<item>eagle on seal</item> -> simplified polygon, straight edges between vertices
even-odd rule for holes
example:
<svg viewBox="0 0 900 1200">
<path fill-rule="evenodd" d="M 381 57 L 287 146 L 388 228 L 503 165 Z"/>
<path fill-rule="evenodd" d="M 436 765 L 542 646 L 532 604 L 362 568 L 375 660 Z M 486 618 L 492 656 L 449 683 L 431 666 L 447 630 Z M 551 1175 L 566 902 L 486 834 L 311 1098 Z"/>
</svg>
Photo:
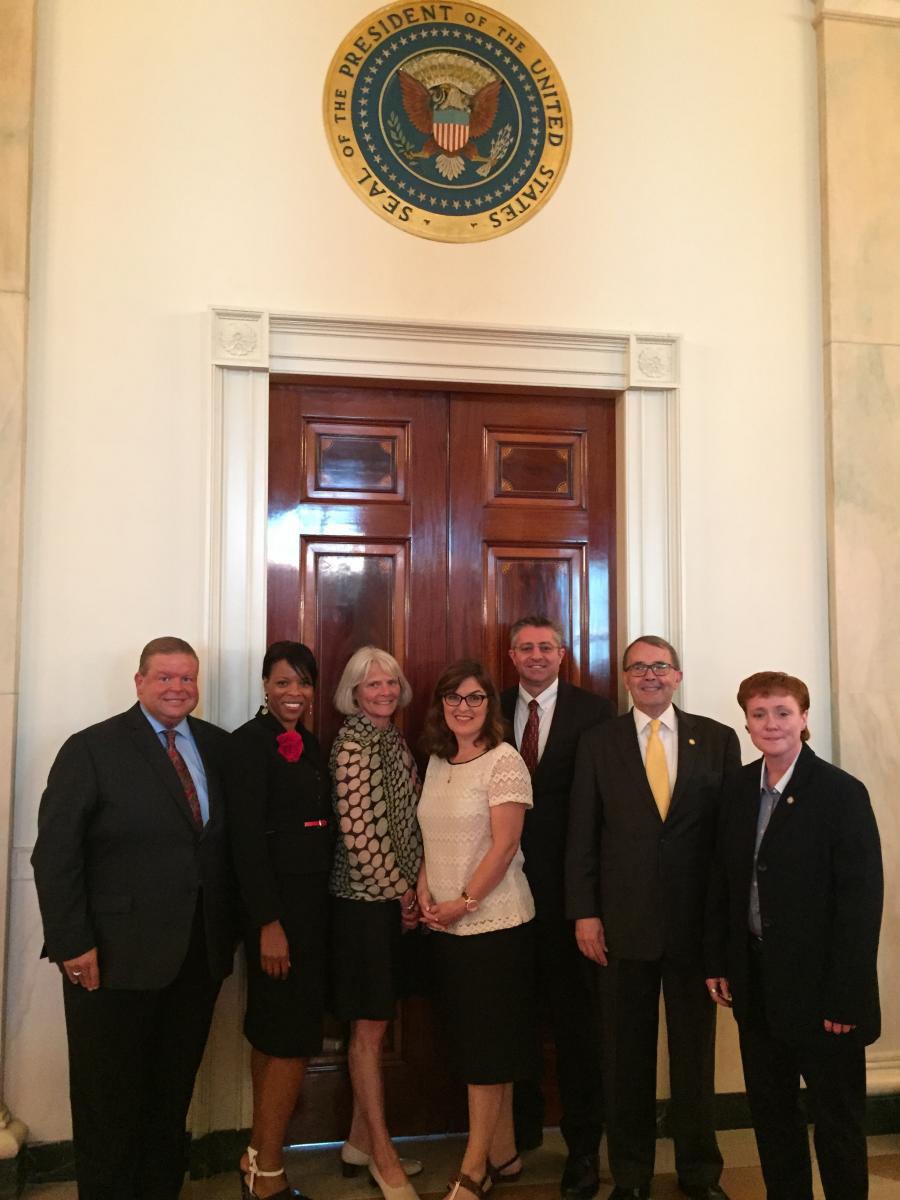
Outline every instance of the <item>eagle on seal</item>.
<svg viewBox="0 0 900 1200">
<path fill-rule="evenodd" d="M 472 88 L 471 72 L 447 71 L 448 61 L 462 56 L 441 54 L 443 71 L 399 69 L 397 73 L 404 108 L 411 123 L 421 133 L 427 135 L 427 140 L 419 150 L 413 152 L 410 157 L 427 158 L 437 155 L 437 165 L 441 174 L 452 180 L 464 170 L 464 159 L 484 163 L 493 162 L 490 156 L 480 154 L 474 142 L 489 131 L 496 120 L 500 95 L 503 84 L 499 78 L 491 77 L 476 90 Z"/>
</svg>

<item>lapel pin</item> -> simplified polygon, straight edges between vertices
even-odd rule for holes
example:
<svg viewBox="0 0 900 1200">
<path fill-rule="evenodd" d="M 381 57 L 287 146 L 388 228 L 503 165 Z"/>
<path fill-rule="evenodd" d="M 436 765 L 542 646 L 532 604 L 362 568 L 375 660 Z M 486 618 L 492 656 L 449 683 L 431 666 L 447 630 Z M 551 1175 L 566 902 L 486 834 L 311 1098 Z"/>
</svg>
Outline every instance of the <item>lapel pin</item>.
<svg viewBox="0 0 900 1200">
<path fill-rule="evenodd" d="M 786 803 L 789 805 L 793 805 L 794 803 L 794 797 L 789 795 L 786 799 Z"/>
<path fill-rule="evenodd" d="M 696 745 L 696 742 L 694 738 L 690 738 L 688 739 L 688 743 L 691 747 L 692 746 Z"/>
</svg>

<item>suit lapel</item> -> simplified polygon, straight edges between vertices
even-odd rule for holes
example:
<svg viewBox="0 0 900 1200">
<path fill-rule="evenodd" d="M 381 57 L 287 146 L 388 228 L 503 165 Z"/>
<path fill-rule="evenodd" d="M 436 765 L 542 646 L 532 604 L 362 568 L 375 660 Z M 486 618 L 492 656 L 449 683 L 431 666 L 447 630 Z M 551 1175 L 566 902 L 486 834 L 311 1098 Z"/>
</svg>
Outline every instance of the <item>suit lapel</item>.
<svg viewBox="0 0 900 1200">
<path fill-rule="evenodd" d="M 769 843 L 772 838 L 777 838 L 782 830 L 789 824 L 795 814 L 802 806 L 807 782 L 815 761 L 814 752 L 804 745 L 787 785 L 770 817 L 760 848 Z M 757 780 L 757 786 L 761 778 L 761 768 Z M 759 806 L 757 799 L 757 815 Z"/>
<path fill-rule="evenodd" d="M 676 707 L 678 756 L 676 778 L 669 809 L 674 808 L 683 795 L 696 766 L 699 748 L 696 723 L 691 715 L 682 712 Z"/>
<path fill-rule="evenodd" d="M 501 694 L 501 710 L 504 717 L 507 722 L 506 739 L 511 745 L 516 745 L 515 738 L 514 723 L 515 711 L 518 694 L 518 687 L 505 690 Z"/>
<path fill-rule="evenodd" d="M 634 791 L 661 821 L 659 812 L 648 781 L 645 766 L 642 758 L 633 710 L 618 718 L 613 723 L 616 739 L 627 772 L 631 778 Z"/>
<path fill-rule="evenodd" d="M 198 832 L 180 781 L 176 772 L 166 753 L 158 736 L 144 716 L 138 703 L 125 714 L 135 746 L 156 773 L 170 796 L 194 833 Z"/>
<path fill-rule="evenodd" d="M 542 768 L 549 769 L 557 744 L 562 736 L 562 731 L 568 718 L 572 695 L 567 685 L 561 681 L 558 684 L 557 697 L 546 742 L 535 772 L 536 777 L 542 773 Z"/>
</svg>

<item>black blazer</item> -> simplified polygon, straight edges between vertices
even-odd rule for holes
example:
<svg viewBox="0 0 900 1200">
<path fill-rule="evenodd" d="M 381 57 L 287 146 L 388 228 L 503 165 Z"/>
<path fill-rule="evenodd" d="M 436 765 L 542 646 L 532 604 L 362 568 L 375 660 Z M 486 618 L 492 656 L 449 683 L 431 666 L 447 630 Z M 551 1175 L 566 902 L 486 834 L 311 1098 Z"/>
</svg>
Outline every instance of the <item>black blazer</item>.
<svg viewBox="0 0 900 1200">
<path fill-rule="evenodd" d="M 52 767 L 39 810 L 37 840 L 32 857 L 48 958 L 60 963 L 97 947 L 102 988 L 159 989 L 173 981 L 185 957 L 201 889 L 209 965 L 214 979 L 221 979 L 231 971 L 234 947 L 234 890 L 226 837 L 221 768 L 227 733 L 203 720 L 188 718 L 207 776 L 211 817 L 201 832 L 196 827 L 177 774 L 158 737 L 138 706 L 71 736 L 62 747 Z"/>
<path fill-rule="evenodd" d="M 579 744 L 571 802 L 566 861 L 566 905 L 569 918 L 601 917 L 609 950 L 615 957 L 649 961 L 664 957 L 687 964 L 701 964 L 705 897 L 714 846 L 717 808 L 723 777 L 740 766 L 740 749 L 735 731 L 711 719 L 677 711 L 678 725 L 678 770 L 666 822 L 661 819 L 646 777 L 632 711 L 585 733 Z"/>
<path fill-rule="evenodd" d="M 880 1035 L 880 1013 L 876 963 L 883 898 L 883 877 L 879 835 L 866 788 L 861 782 L 803 747 L 788 785 L 773 813 L 759 849 L 757 880 L 763 931 L 764 1001 L 770 1029 L 786 1041 L 798 1043 L 826 1037 L 821 1024 L 825 1018 L 858 1026 L 854 1036 L 869 1044 Z M 714 872 L 707 906 L 706 975 L 729 978 L 738 1021 L 748 1014 L 748 915 L 761 779 L 761 759 L 737 772 L 725 788 Z"/>
<path fill-rule="evenodd" d="M 568 826 L 569 802 L 578 740 L 584 730 L 616 716 L 615 706 L 607 699 L 561 680 L 559 684 L 556 705 L 544 750 L 533 776 L 533 808 L 526 812 L 521 843 L 525 861 L 524 870 L 533 894 L 538 918 L 565 917 L 563 882 L 566 834 Z M 513 723 L 519 690 L 517 686 L 501 692 L 502 711 L 509 724 L 506 740 L 515 745 Z"/>
<path fill-rule="evenodd" d="M 331 871 L 334 850 L 334 820 L 327 767 L 314 734 L 301 727 L 304 751 L 297 762 L 289 762 L 279 753 L 277 737 L 285 731 L 273 714 L 259 714 L 231 734 L 227 755 L 226 795 L 234 858 L 244 912 L 248 923 L 255 928 L 285 916 L 285 877 Z"/>
</svg>

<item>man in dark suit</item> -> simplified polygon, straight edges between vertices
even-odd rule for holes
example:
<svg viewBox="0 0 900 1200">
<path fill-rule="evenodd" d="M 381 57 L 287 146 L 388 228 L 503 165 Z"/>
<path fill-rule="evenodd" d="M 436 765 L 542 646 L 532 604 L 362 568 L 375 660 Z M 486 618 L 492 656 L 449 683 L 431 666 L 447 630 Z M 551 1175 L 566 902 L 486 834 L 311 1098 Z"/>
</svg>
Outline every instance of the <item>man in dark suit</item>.
<svg viewBox="0 0 900 1200">
<path fill-rule="evenodd" d="M 198 702 L 198 660 L 188 642 L 166 636 L 145 646 L 135 678 L 138 701 L 132 709 L 69 737 L 54 762 L 40 807 L 38 835 L 32 859 L 44 927 L 45 953 L 62 971 L 68 1043 L 76 1172 L 81 1200 L 175 1200 L 181 1189 L 185 1168 L 185 1121 L 219 986 L 231 969 L 234 945 L 233 899 L 219 771 L 227 735 L 216 727 L 188 716 Z"/>
<path fill-rule="evenodd" d="M 576 920 L 576 934 L 581 953 L 597 964 L 609 1158 L 615 1186 L 609 1200 L 648 1197 L 654 1168 L 656 1072 L 659 997 L 661 988 L 666 1008 L 671 1091 L 669 1113 L 680 1189 L 695 1200 L 723 1200 L 718 1182 L 723 1162 L 715 1139 L 714 1104 L 715 1009 L 709 1004 L 702 954 L 704 904 L 714 844 L 718 800 L 724 776 L 741 765 L 736 732 L 708 718 L 686 714 L 672 705 L 672 696 L 682 678 L 677 651 L 661 637 L 643 636 L 626 648 L 622 669 L 634 706 L 632 712 L 585 734 L 579 744 L 572 795 L 566 862 L 567 915 Z"/>
<path fill-rule="evenodd" d="M 602 1130 L 602 1098 L 597 1047 L 592 1033 L 596 1018 L 589 976 L 577 948 L 572 923 L 565 919 L 563 877 L 569 797 L 578 740 L 583 730 L 615 716 L 615 706 L 607 699 L 558 679 L 565 652 L 560 625 L 541 613 L 518 620 L 511 628 L 509 653 L 519 677 L 519 685 L 500 694 L 503 712 L 510 724 L 510 738 L 524 756 L 532 773 L 534 807 L 526 814 L 522 838 L 525 871 L 534 897 L 538 984 L 554 1037 L 562 1115 L 560 1126 L 569 1152 L 561 1183 L 561 1194 L 571 1200 L 589 1200 L 599 1188 L 597 1157 Z M 539 1079 L 515 1084 L 514 1096 L 517 1142 L 521 1149 L 540 1144 L 543 1119 L 543 1100 Z"/>
<path fill-rule="evenodd" d="M 820 1172 L 826 1200 L 863 1200 L 868 1194 L 868 1169 L 864 1122 L 866 1087 L 865 1047 L 880 1036 L 880 1012 L 876 965 L 883 896 L 883 878 L 879 834 L 866 789 L 860 781 L 817 757 L 807 746 L 809 693 L 803 681 L 780 672 L 760 672 L 743 681 L 738 694 L 750 735 L 763 757 L 742 769 L 726 786 L 715 864 L 707 908 L 706 954 L 709 994 L 719 1004 L 735 1006 L 748 1097 L 769 1200 L 813 1200 L 812 1176 L 805 1116 L 799 1106 L 801 1076 L 805 1079 Z"/>
</svg>

